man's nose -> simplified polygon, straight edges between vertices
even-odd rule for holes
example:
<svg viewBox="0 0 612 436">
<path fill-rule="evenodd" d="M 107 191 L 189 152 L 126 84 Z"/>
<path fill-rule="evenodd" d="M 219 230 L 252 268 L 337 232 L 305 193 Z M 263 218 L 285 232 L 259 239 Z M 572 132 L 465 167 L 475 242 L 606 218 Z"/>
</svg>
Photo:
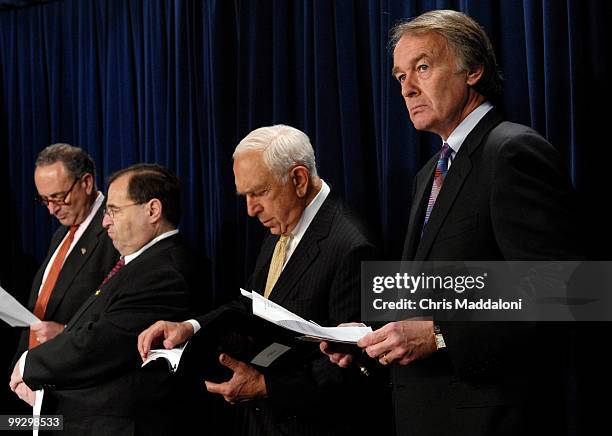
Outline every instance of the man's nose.
<svg viewBox="0 0 612 436">
<path fill-rule="evenodd" d="M 49 202 L 47 205 L 47 208 L 49 212 L 49 214 L 54 215 L 60 210 L 61 206 L 59 206 L 53 202 Z"/>
<path fill-rule="evenodd" d="M 249 216 L 253 217 L 257 216 L 257 214 L 261 212 L 261 206 L 259 202 L 251 197 L 247 195 L 246 199 L 247 205 L 247 212 Z"/>
<path fill-rule="evenodd" d="M 401 84 L 401 92 L 403 97 L 406 98 L 415 96 L 418 92 L 418 88 L 414 82 L 413 77 L 411 74 L 407 74 L 404 80 Z"/>
<path fill-rule="evenodd" d="M 112 224 L 112 220 L 108 214 L 106 212 L 103 217 L 103 221 L 102 224 L 105 229 L 106 229 Z"/>
</svg>

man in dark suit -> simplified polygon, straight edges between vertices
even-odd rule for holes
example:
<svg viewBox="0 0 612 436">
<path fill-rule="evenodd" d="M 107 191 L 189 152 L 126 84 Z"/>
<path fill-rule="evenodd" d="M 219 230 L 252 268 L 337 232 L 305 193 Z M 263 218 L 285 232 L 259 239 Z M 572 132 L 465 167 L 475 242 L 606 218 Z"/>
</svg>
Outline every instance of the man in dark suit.
<svg viewBox="0 0 612 436">
<path fill-rule="evenodd" d="M 246 198 L 248 215 L 258 218 L 271 233 L 263 244 L 248 287 L 305 318 L 314 320 L 324 325 L 336 325 L 338 321 L 346 321 L 358 316 L 360 308 L 360 260 L 371 258 L 374 248 L 356 221 L 330 191 L 329 187 L 317 174 L 313 149 L 307 136 L 296 128 L 278 125 L 254 130 L 241 141 L 234 153 L 234 173 L 237 192 Z M 291 434 L 297 435 L 348 434 L 363 434 L 370 424 L 354 419 L 360 412 L 358 399 L 365 401 L 367 394 L 363 383 L 354 381 L 359 377 L 358 371 L 344 374 L 326 360 L 315 355 L 301 366 L 287 370 L 270 371 L 264 375 L 252 366 L 221 353 L 219 362 L 233 371 L 231 379 L 222 383 L 206 382 L 207 391 L 222 395 L 230 404 L 239 403 L 244 415 L 238 433 L 258 435 Z M 160 321 L 139 336 L 139 349 L 144 359 L 153 343 L 165 338 L 163 344 L 167 349 L 184 342 L 201 328 L 204 332 L 208 323 L 229 307 L 251 313 L 250 301 L 237 301 L 196 319 L 177 324 Z"/>
<path fill-rule="evenodd" d="M 416 176 L 413 187 L 413 199 L 403 258 L 408 261 L 447 260 L 451 261 L 568 260 L 580 258 L 571 183 L 557 151 L 539 134 L 527 127 L 504 121 L 493 105 L 502 90 L 493 48 L 482 28 L 470 18 L 456 11 L 432 11 L 397 26 L 393 32 L 393 74 L 399 83 L 414 128 L 440 135 L 443 145 L 441 153 L 433 157 Z M 390 323 L 361 339 L 358 345 L 384 365 L 392 365 L 396 426 L 399 435 L 471 435 L 562 434 L 564 405 L 558 354 L 568 343 L 561 340 L 563 329 L 549 329 L 547 336 L 537 323 L 514 324 L 450 323 L 435 325 L 433 320 L 405 320 Z M 335 352 L 322 344 L 332 361 L 345 367 L 351 360 L 351 356 Z"/>
<path fill-rule="evenodd" d="M 18 360 L 25 351 L 56 336 L 64 330 L 65 325 L 117 261 L 119 256 L 102 225 L 104 200 L 104 195 L 96 190 L 94 164 L 90 156 L 80 148 L 61 143 L 48 146 L 39 153 L 35 165 L 35 182 L 38 193 L 38 201 L 62 224 L 52 237 L 48 253 L 34 278 L 27 307 L 43 321 L 22 332 L 14 362 Z M 20 397 L 33 405 L 34 394 L 21 385 L 16 391 Z M 66 252 L 61 256 L 64 243 Z M 42 391 L 38 395 L 41 402 Z"/>
<path fill-rule="evenodd" d="M 121 257 L 106 278 L 91 289 L 90 296 L 71 319 L 62 333 L 28 352 L 20 360 L 11 379 L 11 389 L 22 383 L 34 389 L 44 388 L 57 402 L 56 409 L 49 411 L 43 402 L 43 412 L 64 415 L 64 434 L 105 434 L 122 435 L 145 434 L 173 434 L 166 401 L 172 385 L 168 369 L 163 366 L 140 370 L 140 359 L 135 347 L 138 333 L 158 318 L 182 319 L 189 314 L 191 283 L 195 276 L 191 256 L 178 235 L 177 225 L 180 217 L 180 192 L 178 180 L 170 171 L 157 165 L 139 164 L 118 172 L 110 178 L 107 204 L 103 224 Z"/>
</svg>

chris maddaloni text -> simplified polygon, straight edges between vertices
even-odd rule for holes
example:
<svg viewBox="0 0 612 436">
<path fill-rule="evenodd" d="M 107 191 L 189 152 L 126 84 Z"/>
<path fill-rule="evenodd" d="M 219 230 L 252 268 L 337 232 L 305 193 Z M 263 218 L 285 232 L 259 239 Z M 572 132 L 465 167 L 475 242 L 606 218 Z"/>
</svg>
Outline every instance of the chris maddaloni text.
<svg viewBox="0 0 612 436">
<path fill-rule="evenodd" d="M 522 299 L 507 301 L 500 298 L 498 299 L 484 298 L 472 300 L 466 298 L 449 300 L 445 299 L 437 300 L 426 298 L 415 300 L 404 298 L 393 301 L 385 301 L 382 299 L 373 299 L 373 308 L 376 310 L 522 310 Z"/>
</svg>

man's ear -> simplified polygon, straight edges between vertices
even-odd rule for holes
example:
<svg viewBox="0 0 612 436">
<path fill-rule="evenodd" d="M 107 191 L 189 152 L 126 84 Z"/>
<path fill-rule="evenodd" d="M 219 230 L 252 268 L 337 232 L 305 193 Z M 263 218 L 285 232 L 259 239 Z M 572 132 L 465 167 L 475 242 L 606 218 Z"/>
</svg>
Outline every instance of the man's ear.
<svg viewBox="0 0 612 436">
<path fill-rule="evenodd" d="M 163 210 L 162 204 L 160 200 L 156 198 L 149 200 L 147 207 L 147 211 L 149 218 L 149 222 L 155 222 L 159 221 L 162 217 L 162 208 Z"/>
<path fill-rule="evenodd" d="M 467 80 L 467 84 L 470 86 L 474 86 L 481 78 L 484 72 L 484 67 L 481 65 L 477 67 L 468 71 Z"/>
<path fill-rule="evenodd" d="M 306 167 L 299 165 L 292 169 L 290 176 L 290 181 L 294 186 L 296 194 L 300 199 L 306 196 L 308 189 L 310 176 L 308 171 Z"/>
<path fill-rule="evenodd" d="M 85 183 L 84 184 L 85 191 L 87 195 L 91 195 L 94 189 L 95 189 L 95 185 L 93 175 L 89 173 L 85 173 L 82 177 L 81 183 Z"/>
</svg>

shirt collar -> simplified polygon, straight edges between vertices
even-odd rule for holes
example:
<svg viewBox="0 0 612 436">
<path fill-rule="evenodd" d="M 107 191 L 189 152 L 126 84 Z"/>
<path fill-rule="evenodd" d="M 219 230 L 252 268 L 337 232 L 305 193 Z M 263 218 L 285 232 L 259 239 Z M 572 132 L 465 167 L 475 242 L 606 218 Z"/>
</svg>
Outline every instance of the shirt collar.
<svg viewBox="0 0 612 436">
<path fill-rule="evenodd" d="M 299 240 L 304 234 L 318 211 L 330 192 L 330 187 L 322 179 L 322 187 L 315 197 L 305 209 L 301 217 L 293 231 L 291 233 L 291 238 Z"/>
<path fill-rule="evenodd" d="M 451 133 L 445 142 L 448 143 L 454 154 L 458 152 L 465 139 L 478 123 L 494 106 L 488 101 L 485 101 L 468 115 Z"/>
<path fill-rule="evenodd" d="M 125 265 L 132 261 L 153 245 L 162 240 L 174 235 L 180 231 L 177 229 L 175 229 L 164 233 L 158 236 L 149 242 L 137 251 L 131 254 L 124 256 Z"/>
<path fill-rule="evenodd" d="M 74 237 L 73 244 L 77 242 L 83 233 L 84 233 L 96 214 L 99 209 L 103 203 L 105 198 L 101 192 L 98 192 L 96 197 L 87 216 L 83 222 L 79 226 L 79 227 L 75 233 Z"/>
</svg>

